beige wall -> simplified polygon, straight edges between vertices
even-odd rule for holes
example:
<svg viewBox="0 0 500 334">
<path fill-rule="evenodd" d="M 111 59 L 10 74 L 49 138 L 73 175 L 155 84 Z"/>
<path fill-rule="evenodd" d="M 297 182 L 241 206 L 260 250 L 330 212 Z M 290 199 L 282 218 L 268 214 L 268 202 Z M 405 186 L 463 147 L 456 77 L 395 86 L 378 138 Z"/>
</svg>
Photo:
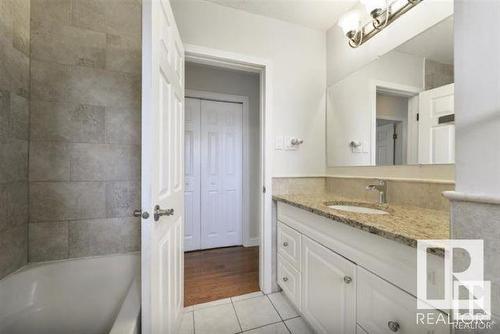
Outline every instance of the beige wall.
<svg viewBox="0 0 500 334">
<path fill-rule="evenodd" d="M 0 2 L 0 279 L 25 264 L 27 260 L 28 195 L 28 153 L 29 93 L 29 41 L 30 35 L 29 30 L 30 0 L 10 0 Z"/>
<path fill-rule="evenodd" d="M 455 165 L 450 164 L 448 165 L 414 165 L 392 166 L 372 166 L 350 167 L 330 167 L 326 169 L 326 176 L 342 176 L 375 178 L 398 179 L 427 180 L 450 182 L 454 182 L 455 178 Z"/>
<path fill-rule="evenodd" d="M 31 90 L 30 195 L 29 261 L 42 261 L 140 250 L 140 221 L 132 216 L 133 209 L 140 207 L 140 128 L 141 12 L 140 2 L 135 0 L 97 0 L 92 2 L 77 0 L 31 0 Z"/>
</svg>

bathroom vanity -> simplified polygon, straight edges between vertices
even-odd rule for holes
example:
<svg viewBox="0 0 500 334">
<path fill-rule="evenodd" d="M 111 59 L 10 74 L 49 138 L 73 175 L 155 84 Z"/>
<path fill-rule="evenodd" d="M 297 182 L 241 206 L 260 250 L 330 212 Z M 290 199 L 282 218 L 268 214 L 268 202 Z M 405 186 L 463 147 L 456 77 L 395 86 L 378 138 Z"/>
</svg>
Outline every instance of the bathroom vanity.
<svg viewBox="0 0 500 334">
<path fill-rule="evenodd" d="M 341 211 L 328 207 L 333 204 L 351 204 L 358 207 L 362 203 L 353 203 L 330 194 L 317 195 L 280 195 L 272 197 L 277 201 L 277 282 L 286 295 L 317 333 L 413 333 L 423 333 L 427 334 L 450 333 L 449 325 L 431 326 L 417 325 L 416 312 L 447 315 L 438 310 L 417 310 L 417 258 L 416 241 L 420 239 L 447 239 L 449 234 L 448 213 L 443 211 L 392 205 L 380 207 L 386 214 L 371 214 Z M 443 293 L 444 278 L 442 272 L 444 257 L 438 250 L 428 254 L 428 291 L 435 296 Z"/>
</svg>

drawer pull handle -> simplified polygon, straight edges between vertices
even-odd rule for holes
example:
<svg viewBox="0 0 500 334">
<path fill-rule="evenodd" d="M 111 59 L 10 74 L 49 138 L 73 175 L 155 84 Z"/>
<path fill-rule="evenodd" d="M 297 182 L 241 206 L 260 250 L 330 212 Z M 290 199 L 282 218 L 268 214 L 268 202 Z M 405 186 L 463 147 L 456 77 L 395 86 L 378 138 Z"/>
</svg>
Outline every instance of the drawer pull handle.
<svg viewBox="0 0 500 334">
<path fill-rule="evenodd" d="M 283 242 L 283 246 L 286 247 L 288 247 L 288 242 L 284 241 L 286 242 Z"/>
<path fill-rule="evenodd" d="M 400 326 L 398 322 L 393 321 L 389 321 L 388 324 L 389 329 L 393 332 L 397 332 L 399 330 Z"/>
<path fill-rule="evenodd" d="M 344 279 L 343 279 L 346 284 L 350 284 L 352 282 L 352 278 L 348 276 L 344 276 Z"/>
<path fill-rule="evenodd" d="M 283 277 L 282 279 L 285 283 L 286 281 L 287 283 L 288 279 L 287 277 Z"/>
</svg>

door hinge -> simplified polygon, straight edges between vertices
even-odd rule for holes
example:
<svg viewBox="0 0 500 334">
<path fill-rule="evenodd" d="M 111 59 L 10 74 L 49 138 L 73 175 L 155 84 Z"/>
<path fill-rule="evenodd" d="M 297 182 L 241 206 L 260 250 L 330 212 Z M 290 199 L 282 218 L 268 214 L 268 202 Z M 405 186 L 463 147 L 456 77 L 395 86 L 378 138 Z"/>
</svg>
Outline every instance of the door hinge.
<svg viewBox="0 0 500 334">
<path fill-rule="evenodd" d="M 267 187 L 263 186 L 263 191 L 264 195 L 266 192 L 266 188 Z"/>
<path fill-rule="evenodd" d="M 419 113 L 417 113 L 416 116 L 416 121 L 419 121 Z"/>
</svg>

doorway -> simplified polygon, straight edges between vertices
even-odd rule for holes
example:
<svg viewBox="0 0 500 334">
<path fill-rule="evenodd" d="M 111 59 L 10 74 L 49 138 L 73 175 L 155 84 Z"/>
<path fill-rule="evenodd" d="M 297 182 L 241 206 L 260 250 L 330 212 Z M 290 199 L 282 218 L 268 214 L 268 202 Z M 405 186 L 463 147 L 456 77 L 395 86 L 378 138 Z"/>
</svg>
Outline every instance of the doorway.
<svg viewBox="0 0 500 334">
<path fill-rule="evenodd" d="M 185 121 L 185 219 L 184 240 L 185 260 L 185 306 L 202 303 L 252 292 L 259 291 L 259 274 L 260 204 L 262 193 L 258 186 L 261 175 L 260 81 L 259 74 L 189 62 L 186 64 Z"/>
<path fill-rule="evenodd" d="M 202 94 L 208 97 L 212 95 L 213 99 L 192 97 L 202 95 L 194 92 L 187 92 L 185 100 L 185 225 L 184 251 L 188 251 L 242 245 L 243 217 L 243 139 L 243 103 L 214 99 L 219 96 L 208 93 Z"/>
</svg>

